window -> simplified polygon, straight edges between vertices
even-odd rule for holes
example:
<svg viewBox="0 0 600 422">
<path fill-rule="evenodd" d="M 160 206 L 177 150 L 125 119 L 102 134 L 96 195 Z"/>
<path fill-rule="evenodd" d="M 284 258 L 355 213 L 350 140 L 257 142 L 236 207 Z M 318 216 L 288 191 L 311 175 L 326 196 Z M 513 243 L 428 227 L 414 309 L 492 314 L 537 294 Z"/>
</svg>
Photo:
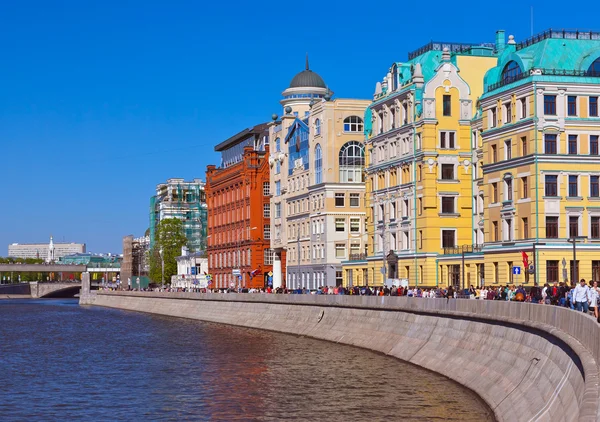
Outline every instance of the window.
<svg viewBox="0 0 600 422">
<path fill-rule="evenodd" d="M 592 239 L 600 239 L 600 217 L 598 216 L 592 216 L 591 219 L 591 229 L 590 234 Z"/>
<path fill-rule="evenodd" d="M 598 144 L 599 136 L 597 135 L 590 135 L 590 152 L 589 150 L 590 155 L 599 155 L 599 151 Z"/>
<path fill-rule="evenodd" d="M 555 134 L 545 134 L 544 137 L 544 149 L 546 154 L 557 154 L 557 135 Z"/>
<path fill-rule="evenodd" d="M 343 193 L 335 193 L 335 206 L 338 207 L 344 207 L 345 205 L 345 194 Z"/>
<path fill-rule="evenodd" d="M 281 183 L 280 181 L 276 181 L 275 184 L 275 190 L 276 190 L 275 194 L 276 196 L 280 196 L 281 194 Z"/>
<path fill-rule="evenodd" d="M 574 266 L 574 261 L 572 260 L 569 261 L 570 269 L 570 278 L 571 280 L 575 280 L 577 278 L 573 272 Z M 575 264 L 575 270 L 577 275 L 581 275 L 581 273 L 579 267 L 579 260 L 577 260 Z"/>
<path fill-rule="evenodd" d="M 418 211 L 419 215 L 422 215 L 423 211 L 422 198 L 418 198 Z"/>
<path fill-rule="evenodd" d="M 579 234 L 579 217 L 577 216 L 570 216 L 569 219 L 569 236 L 573 238 L 578 236 Z"/>
<path fill-rule="evenodd" d="M 494 183 L 492 183 L 492 203 L 497 203 L 498 201 L 498 187 L 496 182 Z"/>
<path fill-rule="evenodd" d="M 440 131 L 440 148 L 445 149 L 454 149 L 455 147 L 455 132 L 447 131 Z"/>
<path fill-rule="evenodd" d="M 418 243 L 419 241 L 418 248 L 421 249 L 423 248 L 423 231 L 421 230 L 419 230 Z"/>
<path fill-rule="evenodd" d="M 578 176 L 574 175 L 569 175 L 568 182 L 568 196 L 571 197 L 578 197 Z"/>
<path fill-rule="evenodd" d="M 442 230 L 442 247 L 445 248 L 452 248 L 456 247 L 455 242 L 455 230 Z"/>
<path fill-rule="evenodd" d="M 507 219 L 505 220 L 506 224 L 506 235 L 505 239 L 509 241 L 512 241 L 513 239 L 512 226 L 512 219 Z"/>
<path fill-rule="evenodd" d="M 589 97 L 589 116 L 592 117 L 598 117 L 598 97 Z"/>
<path fill-rule="evenodd" d="M 512 184 L 512 180 L 511 178 L 507 178 L 504 180 L 505 184 L 505 200 L 510 201 L 514 200 L 513 199 L 513 194 L 512 189 L 513 191 Z"/>
<path fill-rule="evenodd" d="M 492 163 L 496 163 L 498 161 L 497 158 L 497 147 L 496 145 L 492 145 L 491 148 L 491 155 L 492 155 L 491 159 Z"/>
<path fill-rule="evenodd" d="M 497 118 L 496 107 L 492 107 L 490 110 L 490 126 L 492 127 L 496 127 L 497 123 Z"/>
<path fill-rule="evenodd" d="M 568 96 L 567 101 L 567 112 L 568 116 L 577 116 L 577 97 L 575 96 Z"/>
<path fill-rule="evenodd" d="M 270 204 L 266 203 L 268 204 L 263 204 L 263 217 L 266 218 L 270 218 Z"/>
<path fill-rule="evenodd" d="M 522 219 L 523 225 L 523 231 L 522 238 L 524 239 L 528 239 L 529 237 L 529 225 L 528 218 L 524 218 Z"/>
<path fill-rule="evenodd" d="M 544 95 L 544 114 L 549 115 L 556 115 L 556 95 Z"/>
<path fill-rule="evenodd" d="M 507 140 L 506 142 L 505 140 L 505 158 L 506 160 L 510 160 L 512 157 L 512 144 L 511 140 Z"/>
<path fill-rule="evenodd" d="M 263 182 L 263 195 L 265 196 L 269 196 L 270 194 L 270 182 Z"/>
<path fill-rule="evenodd" d="M 280 142 L 280 138 L 276 138 L 275 143 L 275 152 L 280 152 L 281 150 Z"/>
<path fill-rule="evenodd" d="M 552 217 L 546 217 L 546 238 L 558 238 L 558 217 L 554 216 Z"/>
<path fill-rule="evenodd" d="M 443 95 L 443 116 L 451 116 L 451 95 Z"/>
<path fill-rule="evenodd" d="M 452 164 L 442 164 L 441 167 L 441 172 L 442 180 L 454 180 L 454 165 Z"/>
<path fill-rule="evenodd" d="M 363 132 L 363 120 L 358 116 L 349 116 L 351 117 L 347 117 L 344 121 L 344 131 L 347 132 Z"/>
<path fill-rule="evenodd" d="M 596 198 L 600 197 L 600 177 L 598 176 L 590 176 L 590 197 L 592 197 Z"/>
<path fill-rule="evenodd" d="M 273 265 L 273 250 L 268 248 L 266 249 L 264 249 L 264 265 Z"/>
<path fill-rule="evenodd" d="M 521 107 L 521 119 L 523 119 L 527 117 L 527 100 L 526 98 L 522 98 L 520 101 Z"/>
<path fill-rule="evenodd" d="M 569 135 L 568 138 L 568 154 L 572 155 L 576 155 L 578 152 L 578 136 L 576 135 Z"/>
<path fill-rule="evenodd" d="M 442 209 L 442 214 L 454 214 L 455 212 L 455 198 L 451 196 L 450 197 L 446 196 L 442 196 L 444 197 L 441 197 Z"/>
<path fill-rule="evenodd" d="M 521 140 L 522 152 L 522 156 L 526 156 L 528 153 L 527 143 L 527 139 L 526 137 L 522 137 Z"/>
<path fill-rule="evenodd" d="M 275 218 L 281 218 L 281 203 L 275 203 Z"/>
<path fill-rule="evenodd" d="M 498 241 L 499 239 L 498 222 L 497 221 L 493 221 L 493 233 L 494 237 L 493 239 L 494 241 Z"/>
<path fill-rule="evenodd" d="M 360 232 L 360 218 L 351 218 L 350 221 L 350 232 L 356 233 Z"/>
<path fill-rule="evenodd" d="M 521 192 L 522 193 L 521 197 L 524 199 L 529 197 L 528 184 L 528 177 L 522 177 L 521 179 L 521 183 L 522 187 Z"/>
<path fill-rule="evenodd" d="M 512 105 L 510 102 L 505 104 L 505 110 L 506 116 L 505 123 L 507 123 L 507 124 L 512 122 Z"/>
<path fill-rule="evenodd" d="M 346 248 L 345 244 L 341 243 L 336 243 L 335 246 L 335 254 L 336 258 L 340 259 L 341 258 L 345 258 L 346 254 Z"/>
<path fill-rule="evenodd" d="M 558 282 L 559 274 L 559 261 L 557 260 L 549 260 L 547 261 L 546 262 L 546 280 L 549 284 L 550 283 Z"/>
<path fill-rule="evenodd" d="M 265 240 L 269 240 L 271 238 L 270 233 L 270 224 L 269 226 L 268 224 L 263 226 L 263 235 Z"/>
<path fill-rule="evenodd" d="M 510 61 L 504 68 L 501 75 L 501 81 L 506 84 L 511 83 L 519 79 L 522 74 L 522 70 L 518 63 L 514 61 Z"/>
<path fill-rule="evenodd" d="M 359 207 L 360 205 L 360 194 L 356 193 L 350 193 L 350 207 Z"/>
<path fill-rule="evenodd" d="M 362 183 L 363 179 L 362 174 L 365 163 L 364 152 L 364 145 L 357 141 L 350 141 L 343 145 L 339 152 L 340 180 L 341 183 Z"/>
<path fill-rule="evenodd" d="M 315 184 L 319 184 L 322 183 L 322 150 L 320 144 L 317 144 L 315 148 Z"/>
<path fill-rule="evenodd" d="M 343 218 L 336 218 L 335 221 L 335 231 L 338 232 L 344 232 L 345 230 L 345 219 Z"/>
<path fill-rule="evenodd" d="M 315 135 L 320 135 L 321 131 L 321 124 L 320 119 L 317 118 L 315 121 Z"/>
<path fill-rule="evenodd" d="M 555 197 L 558 196 L 558 176 L 556 175 L 545 175 L 545 196 L 551 197 Z"/>
</svg>

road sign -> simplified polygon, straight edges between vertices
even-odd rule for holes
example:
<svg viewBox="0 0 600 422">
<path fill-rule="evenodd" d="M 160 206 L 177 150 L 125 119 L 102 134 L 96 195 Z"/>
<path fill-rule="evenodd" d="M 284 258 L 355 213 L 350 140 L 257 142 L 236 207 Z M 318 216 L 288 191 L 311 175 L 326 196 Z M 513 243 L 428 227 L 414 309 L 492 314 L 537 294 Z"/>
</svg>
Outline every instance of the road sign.
<svg viewBox="0 0 600 422">
<path fill-rule="evenodd" d="M 512 268 L 514 276 L 515 275 L 520 275 L 521 273 L 521 267 L 519 266 L 513 266 Z"/>
</svg>

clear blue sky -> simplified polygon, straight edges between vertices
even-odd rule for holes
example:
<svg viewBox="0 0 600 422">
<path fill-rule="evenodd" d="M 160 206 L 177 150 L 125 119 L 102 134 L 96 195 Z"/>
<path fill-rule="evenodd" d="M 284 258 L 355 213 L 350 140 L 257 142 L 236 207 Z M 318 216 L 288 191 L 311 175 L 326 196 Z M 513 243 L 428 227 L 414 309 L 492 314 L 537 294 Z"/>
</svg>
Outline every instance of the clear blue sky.
<svg viewBox="0 0 600 422">
<path fill-rule="evenodd" d="M 311 68 L 322 76 L 339 97 L 369 98 L 392 62 L 406 60 L 407 53 L 433 39 L 460 42 L 493 42 L 495 29 L 504 29 L 519 41 L 530 35 L 530 5 L 535 6 L 535 33 L 549 27 L 599 30 L 600 3 L 590 2 L 574 7 L 552 1 L 490 6 L 449 7 L 447 2 L 388 3 L 387 8 L 372 2 L 332 1 L 312 3 L 257 1 L 230 2 L 180 1 L 20 1 L 0 4 L 0 147 L 2 198 L 0 202 L 0 256 L 6 255 L 8 243 L 46 241 L 51 233 L 58 240 L 85 242 L 92 252 L 120 252 L 124 234 L 142 235 L 148 225 L 148 204 L 156 184 L 171 177 L 205 178 L 206 165 L 220 162 L 212 147 L 236 132 L 280 113 L 279 96 L 295 74 L 303 69 L 305 52 L 310 54 Z"/>
</svg>

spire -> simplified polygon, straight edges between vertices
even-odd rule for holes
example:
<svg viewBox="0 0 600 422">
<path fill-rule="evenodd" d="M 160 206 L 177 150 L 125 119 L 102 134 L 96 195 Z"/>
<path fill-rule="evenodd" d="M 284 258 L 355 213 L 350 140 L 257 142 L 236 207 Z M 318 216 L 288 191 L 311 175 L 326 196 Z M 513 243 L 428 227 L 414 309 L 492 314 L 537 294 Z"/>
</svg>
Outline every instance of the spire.
<svg viewBox="0 0 600 422">
<path fill-rule="evenodd" d="M 308 53 L 306 53 L 306 70 L 309 70 L 309 64 Z"/>
</svg>

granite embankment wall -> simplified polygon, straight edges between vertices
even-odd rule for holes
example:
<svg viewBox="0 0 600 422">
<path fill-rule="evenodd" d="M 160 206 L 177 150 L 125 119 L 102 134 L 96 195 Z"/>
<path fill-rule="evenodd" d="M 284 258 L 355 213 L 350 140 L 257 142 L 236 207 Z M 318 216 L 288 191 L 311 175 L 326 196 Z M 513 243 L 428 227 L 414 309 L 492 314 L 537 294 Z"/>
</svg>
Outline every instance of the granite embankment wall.
<svg viewBox="0 0 600 422">
<path fill-rule="evenodd" d="M 440 373 L 471 389 L 486 401 L 500 421 L 586 421 L 599 420 L 598 356 L 600 349 L 600 329 L 593 318 L 570 310 L 551 306 L 491 301 L 313 295 L 215 294 L 180 293 L 110 292 L 86 293 L 81 296 L 81 303 L 283 332 L 352 345 L 384 353 Z"/>
<path fill-rule="evenodd" d="M 31 297 L 30 287 L 29 283 L 22 283 L 18 284 L 8 284 L 0 285 L 0 298 L 16 298 Z"/>
</svg>

